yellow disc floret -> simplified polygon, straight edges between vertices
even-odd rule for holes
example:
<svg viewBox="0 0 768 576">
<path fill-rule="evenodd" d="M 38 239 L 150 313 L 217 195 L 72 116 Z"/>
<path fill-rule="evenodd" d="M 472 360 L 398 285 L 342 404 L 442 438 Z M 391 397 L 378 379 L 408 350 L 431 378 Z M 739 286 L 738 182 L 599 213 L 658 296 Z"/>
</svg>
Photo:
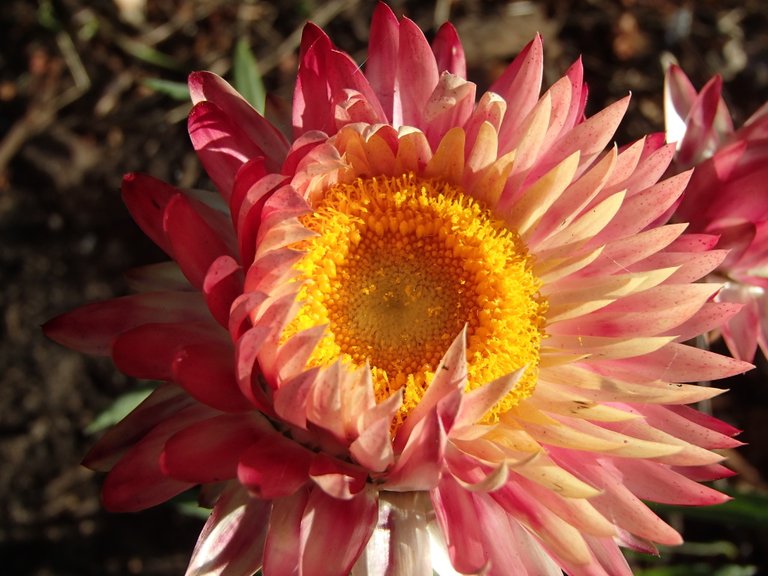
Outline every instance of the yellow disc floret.
<svg viewBox="0 0 768 576">
<path fill-rule="evenodd" d="M 516 387 L 492 409 L 485 419 L 490 421 L 531 394 L 536 382 L 545 303 L 538 293 L 541 282 L 533 275 L 530 258 L 517 235 L 461 190 L 446 184 L 405 175 L 395 178 L 375 178 L 332 186 L 302 222 L 318 235 L 295 247 L 306 253 L 296 266 L 302 286 L 299 296 L 303 306 L 282 337 L 319 325 L 327 325 L 327 332 L 310 357 L 310 366 L 327 366 L 339 359 L 352 366 L 371 365 L 377 401 L 404 387 L 404 402 L 397 420 L 402 421 L 423 396 L 445 351 L 466 325 L 467 331 L 468 389 L 473 389 L 525 366 L 526 371 Z"/>
</svg>

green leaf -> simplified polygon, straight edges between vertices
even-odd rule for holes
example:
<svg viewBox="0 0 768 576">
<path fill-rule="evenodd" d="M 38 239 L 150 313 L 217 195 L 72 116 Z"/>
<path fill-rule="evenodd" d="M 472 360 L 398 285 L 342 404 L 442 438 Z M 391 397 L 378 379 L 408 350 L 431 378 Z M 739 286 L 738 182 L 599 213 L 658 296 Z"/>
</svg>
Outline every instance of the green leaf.
<svg viewBox="0 0 768 576">
<path fill-rule="evenodd" d="M 130 38 L 117 38 L 117 43 L 125 52 L 137 59 L 149 64 L 163 68 L 173 70 L 177 70 L 181 69 L 181 65 L 172 57 L 148 45 Z"/>
<path fill-rule="evenodd" d="M 170 81 L 157 78 L 146 78 L 141 83 L 157 92 L 168 96 L 173 99 L 181 101 L 188 101 L 190 98 L 189 90 L 187 84 L 183 82 Z"/>
<path fill-rule="evenodd" d="M 49 0 L 41 0 L 38 5 L 37 13 L 38 23 L 45 28 L 56 31 L 61 30 L 61 23 L 57 16 L 53 3 Z"/>
<path fill-rule="evenodd" d="M 86 433 L 93 434 L 106 429 L 120 421 L 126 416 L 135 408 L 153 391 L 152 387 L 147 386 L 143 387 L 138 387 L 120 396 L 104 411 L 99 414 L 85 429 Z"/>
<path fill-rule="evenodd" d="M 261 114 L 264 113 L 266 98 L 266 93 L 258 64 L 250 48 L 248 41 L 244 38 L 240 38 L 237 42 L 234 50 L 233 67 L 233 81 L 235 89 Z"/>
</svg>

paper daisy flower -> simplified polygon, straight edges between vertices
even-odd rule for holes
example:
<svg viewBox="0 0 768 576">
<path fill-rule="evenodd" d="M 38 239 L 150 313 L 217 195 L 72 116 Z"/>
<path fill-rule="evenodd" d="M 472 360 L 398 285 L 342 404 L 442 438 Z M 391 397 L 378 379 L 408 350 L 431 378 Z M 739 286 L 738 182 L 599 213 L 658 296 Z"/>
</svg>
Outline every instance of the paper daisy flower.
<svg viewBox="0 0 768 576">
<path fill-rule="evenodd" d="M 724 496 L 698 483 L 728 474 L 713 449 L 736 446 L 733 428 L 686 406 L 720 392 L 688 383 L 740 373 L 750 365 L 684 344 L 736 312 L 733 304 L 712 302 L 717 285 L 695 282 L 724 261 L 709 236 L 684 234 L 685 224 L 654 224 L 676 202 L 689 178 L 687 173 L 659 182 L 675 151 L 657 138 L 647 138 L 620 150 L 608 145 L 627 105 L 626 98 L 585 119 L 586 90 L 579 61 L 541 96 L 542 42 L 535 38 L 483 96 L 466 80 L 463 50 L 452 26 L 443 26 L 431 46 L 412 21 L 398 18 L 382 3 L 375 11 L 364 71 L 311 23 L 304 29 L 293 109 L 293 133 L 288 139 L 256 112 L 222 79 L 208 72 L 191 75 L 190 138 L 220 195 L 178 190 L 146 175 L 125 177 L 124 199 L 139 225 L 175 262 L 135 272 L 138 294 L 82 308 L 51 321 L 45 329 L 58 342 L 86 352 L 109 355 L 125 374 L 167 382 L 98 443 L 85 462 L 107 472 L 102 498 L 109 510 L 137 510 L 158 504 L 198 484 L 213 510 L 194 552 L 187 574 L 276 575 L 425 575 L 435 567 L 444 573 L 519 575 L 630 573 L 619 546 L 654 552 L 655 544 L 678 545 L 681 536 L 646 507 L 642 500 L 693 505 L 723 502 Z"/>
<path fill-rule="evenodd" d="M 768 196 L 765 192 L 765 183 L 768 176 L 768 104 L 764 105 L 739 129 L 735 131 L 730 113 L 721 96 L 722 82 L 719 76 L 712 78 L 701 91 L 697 92 L 683 71 L 678 66 L 671 66 L 666 74 L 665 93 L 665 110 L 668 141 L 678 144 L 674 169 L 679 170 L 695 166 L 695 171 L 674 217 L 689 224 L 689 231 L 711 234 L 720 237 L 716 247 L 729 250 L 729 254 L 706 280 L 724 285 L 717 297 L 718 301 L 742 304 L 743 308 L 722 327 L 722 335 L 729 350 L 737 358 L 752 362 L 758 345 L 768 355 Z"/>
</svg>

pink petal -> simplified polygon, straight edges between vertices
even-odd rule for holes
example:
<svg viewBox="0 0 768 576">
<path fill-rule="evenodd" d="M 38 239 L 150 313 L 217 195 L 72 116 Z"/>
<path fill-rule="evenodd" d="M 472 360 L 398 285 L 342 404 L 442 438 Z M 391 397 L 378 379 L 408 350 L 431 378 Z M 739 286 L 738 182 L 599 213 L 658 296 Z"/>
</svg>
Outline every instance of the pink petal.
<svg viewBox="0 0 768 576">
<path fill-rule="evenodd" d="M 268 295 L 262 292 L 246 291 L 235 299 L 230 307 L 230 319 L 227 327 L 232 340 L 236 342 L 253 326 L 251 318 L 251 313 L 256 310 L 260 309 L 268 300 Z"/>
<path fill-rule="evenodd" d="M 459 430 L 465 426 L 471 426 L 479 420 L 502 398 L 515 387 L 526 368 L 521 369 L 498 378 L 465 394 L 463 398 L 453 429 Z"/>
<path fill-rule="evenodd" d="M 332 126 L 332 113 L 329 90 L 326 77 L 327 63 L 327 55 L 332 47 L 331 41 L 323 31 L 312 23 L 308 23 L 304 28 L 302 34 L 298 75 L 294 91 L 293 110 L 293 130 L 295 138 L 310 130 L 317 130 L 328 131 Z"/>
<path fill-rule="evenodd" d="M 382 418 L 365 428 L 362 432 L 350 445 L 349 450 L 353 458 L 364 467 L 375 472 L 382 472 L 394 462 L 394 455 L 390 435 L 390 420 Z"/>
<path fill-rule="evenodd" d="M 275 413 L 287 422 L 299 428 L 307 429 L 307 400 L 320 370 L 318 367 L 300 373 L 293 377 L 281 383 L 279 387 L 274 391 L 273 402 Z"/>
<path fill-rule="evenodd" d="M 228 255 L 222 255 L 212 262 L 205 275 L 202 286 L 202 290 L 211 313 L 223 328 L 227 328 L 229 323 L 231 306 L 237 297 L 243 292 L 244 276 L 241 267 L 235 259 Z"/>
<path fill-rule="evenodd" d="M 637 377 L 647 378 L 651 380 L 658 379 L 675 382 L 688 382 L 712 380 L 723 378 L 746 372 L 751 369 L 753 365 L 683 344 L 671 343 L 657 351 L 647 355 L 619 360 L 607 360 L 601 363 L 605 370 L 630 371 Z"/>
<path fill-rule="evenodd" d="M 327 495 L 324 491 L 316 489 L 311 492 L 301 523 L 301 576 L 336 576 L 349 573 L 368 541 L 376 525 L 378 506 L 376 491 L 372 489 L 365 489 L 350 500 L 339 500 Z"/>
<path fill-rule="evenodd" d="M 385 120 L 384 114 L 371 87 L 355 62 L 345 53 L 335 50 L 327 36 L 308 25 L 304 28 L 307 38 L 302 38 L 302 48 L 296 88 L 294 92 L 294 135 L 298 136 L 310 130 L 320 130 L 332 135 L 336 130 L 335 118 L 338 106 L 348 102 L 350 90 L 362 95 L 360 102 L 372 116 L 367 119 L 370 124 Z"/>
<path fill-rule="evenodd" d="M 346 439 L 346 423 L 342 417 L 342 390 L 349 376 L 345 368 L 341 367 L 341 361 L 337 360 L 334 364 L 323 370 L 315 381 L 310 395 L 307 401 L 307 419 L 311 422 L 334 436 L 343 443 Z"/>
<path fill-rule="evenodd" d="M 435 407 L 428 416 L 420 420 L 411 433 L 406 444 L 386 478 L 385 488 L 397 491 L 420 490 L 429 490 L 435 487 L 440 479 L 444 464 L 444 457 L 447 440 L 447 436 L 437 407 Z M 453 393 L 458 401 L 461 392 L 457 390 Z"/>
<path fill-rule="evenodd" d="M 738 473 L 720 464 L 713 464 L 702 466 L 672 466 L 671 469 L 678 473 L 698 482 L 705 482 L 732 477 Z"/>
<path fill-rule="evenodd" d="M 269 249 L 281 247 L 301 239 L 279 237 L 279 242 L 275 240 L 269 241 L 268 235 L 272 229 L 285 222 L 303 215 L 312 211 L 306 199 L 300 195 L 290 186 L 286 185 L 273 192 L 265 202 L 261 211 L 261 226 L 257 234 L 256 243 L 259 248 L 257 256 Z"/>
<path fill-rule="evenodd" d="M 481 571 L 488 564 L 488 558 L 484 548 L 486 537 L 482 523 L 478 521 L 478 511 L 475 506 L 472 494 L 459 485 L 450 475 L 446 475 L 431 492 L 432 501 L 438 522 L 445 537 L 451 562 L 454 568 L 461 573 L 473 574 Z"/>
<path fill-rule="evenodd" d="M 567 562 L 586 564 L 590 562 L 590 554 L 585 542 L 583 534 L 564 519 L 549 509 L 548 505 L 556 510 L 557 506 L 551 505 L 542 498 L 543 494 L 530 493 L 511 476 L 509 482 L 501 488 L 490 493 L 491 498 L 516 520 L 528 528 L 543 544 L 560 563 Z M 556 499 L 560 497 L 552 493 L 551 498 Z"/>
<path fill-rule="evenodd" d="M 162 471 L 160 465 L 160 456 L 167 439 L 180 430 L 199 420 L 207 417 L 211 413 L 207 408 L 192 406 L 164 420 L 155 427 L 124 455 L 106 477 L 103 487 L 102 497 L 104 505 L 108 510 L 115 512 L 138 511 L 154 506 L 171 498 L 193 486 L 194 483 L 181 481 L 167 477 Z"/>
<path fill-rule="evenodd" d="M 181 269 L 192 285 L 199 289 L 202 288 L 205 276 L 210 266 L 220 256 L 233 254 L 228 240 L 234 242 L 231 232 L 231 227 L 223 214 L 216 212 L 200 203 L 195 202 L 180 193 L 169 200 L 164 212 L 163 229 L 171 245 L 174 257 Z M 227 230 L 226 236 L 221 232 Z"/>
<path fill-rule="evenodd" d="M 410 413 L 398 432 L 394 442 L 395 450 L 400 452 L 408 441 L 412 431 L 422 419 L 432 414 L 434 407 L 444 398 L 458 390 L 463 390 L 467 376 L 466 347 L 466 330 L 463 331 L 456 337 L 444 355 L 436 371 L 435 376 L 421 401 Z"/>
<path fill-rule="evenodd" d="M 163 229 L 163 217 L 166 206 L 169 200 L 181 192 L 172 186 L 151 176 L 137 173 L 128 173 L 123 178 L 121 190 L 123 200 L 135 221 L 147 236 L 168 255 L 173 256 L 171 244 Z"/>
<path fill-rule="evenodd" d="M 541 88 L 543 69 L 543 49 L 539 34 L 529 43 L 491 86 L 488 91 L 501 95 L 507 105 L 506 112 L 499 135 L 500 147 L 500 155 L 510 151 L 512 137 L 520 128 L 521 124 L 538 101 Z"/>
<path fill-rule="evenodd" d="M 288 144 L 285 138 L 271 123 L 266 120 L 228 83 L 217 75 L 207 72 L 193 72 L 189 77 L 189 85 L 191 97 L 194 104 L 204 101 L 212 102 L 227 114 L 234 124 L 238 125 L 258 148 L 264 151 L 267 158 L 267 168 L 273 172 L 278 170 L 287 152 Z"/>
<path fill-rule="evenodd" d="M 756 352 L 761 318 L 758 306 L 758 302 L 751 293 L 750 287 L 728 282 L 717 295 L 717 300 L 742 305 L 741 309 L 726 323 L 722 325 L 723 337 L 732 355 L 737 359 L 752 362 Z"/>
<path fill-rule="evenodd" d="M 538 541 L 500 506 L 489 498 L 482 496 L 473 496 L 474 504 L 477 511 L 477 524 L 481 525 L 485 536 L 482 542 L 490 563 L 491 569 L 489 573 L 492 576 L 520 575 L 531 576 L 561 576 L 562 572 Z"/>
<path fill-rule="evenodd" d="M 165 444 L 160 461 L 161 468 L 166 475 L 183 481 L 202 484 L 219 482 L 235 478 L 238 472 L 238 462 L 242 453 L 259 441 L 268 441 L 270 424 L 255 412 L 247 415 L 222 415 L 195 423 L 174 434 Z"/>
<path fill-rule="evenodd" d="M 313 458 L 309 470 L 309 475 L 316 484 L 331 497 L 346 500 L 351 499 L 365 487 L 367 476 L 366 471 L 355 465 L 347 463 L 319 452 Z"/>
<path fill-rule="evenodd" d="M 397 69 L 399 44 L 399 32 L 400 24 L 392 11 L 384 2 L 376 4 L 371 24 L 369 40 L 368 59 L 365 64 L 366 75 L 373 90 L 376 95 L 389 122 L 396 126 L 402 124 L 402 113 L 399 98 L 394 97 L 399 89 Z"/>
<path fill-rule="evenodd" d="M 88 354 L 104 356 L 109 355 L 115 338 L 122 332 L 152 322 L 172 323 L 189 321 L 194 322 L 209 320 L 210 316 L 199 293 L 156 292 L 127 296 L 84 306 L 48 321 L 43 328 L 48 337 L 63 345 Z"/>
<path fill-rule="evenodd" d="M 215 343 L 193 344 L 182 347 L 175 355 L 172 362 L 173 381 L 179 384 L 192 396 L 199 401 L 224 412 L 239 412 L 253 409 L 253 405 L 244 397 L 238 385 L 234 370 L 234 351 L 231 343 Z"/>
<path fill-rule="evenodd" d="M 265 159 L 262 157 L 257 157 L 249 160 L 241 166 L 235 176 L 232 193 L 229 202 L 229 210 L 232 218 L 232 222 L 236 225 L 236 230 L 240 230 L 237 225 L 243 203 L 250 189 L 263 178 L 270 174 L 265 165 Z"/>
<path fill-rule="evenodd" d="M 258 354 L 269 333 L 268 329 L 261 327 L 253 327 L 245 332 L 238 340 L 235 346 L 235 373 L 239 387 L 244 396 L 250 400 L 253 404 L 268 415 L 272 414 L 271 404 L 259 380 L 260 371 L 258 365 Z"/>
<path fill-rule="evenodd" d="M 673 471 L 669 466 L 645 460 L 615 458 L 612 462 L 622 472 L 624 484 L 638 497 L 644 500 L 668 504 L 683 505 L 709 505 L 720 504 L 729 500 L 729 497 Z"/>
<path fill-rule="evenodd" d="M 657 183 L 665 173 L 674 156 L 674 145 L 666 145 L 645 156 L 641 153 L 638 164 L 626 178 L 620 180 L 612 178 L 610 184 L 606 188 L 604 193 L 608 194 L 625 189 L 629 191 L 629 196 L 637 192 L 644 190 Z M 646 147 L 642 147 L 644 152 Z"/>
<path fill-rule="evenodd" d="M 291 149 L 288 154 L 282 168 L 281 173 L 285 175 L 296 175 L 299 171 L 298 167 L 307 156 L 311 152 L 320 145 L 327 144 L 328 139 L 328 135 L 319 131 L 310 131 L 299 136 L 293 141 Z"/>
<path fill-rule="evenodd" d="M 402 124 L 419 128 L 423 128 L 423 111 L 428 100 L 438 82 L 438 70 L 433 53 L 422 31 L 414 22 L 404 17 L 400 23 L 399 36 L 399 45 L 397 65 L 397 76 L 400 89 L 399 98 L 402 109 Z"/>
<path fill-rule="evenodd" d="M 685 166 L 689 166 L 702 158 L 710 147 L 716 146 L 718 137 L 714 129 L 714 122 L 720 100 L 722 85 L 722 79 L 719 75 L 712 78 L 700 92 L 690 109 L 686 118 L 686 133 L 679 147 L 678 158 L 680 163 Z"/>
<path fill-rule="evenodd" d="M 643 407 L 643 412 L 647 420 L 657 428 L 665 431 L 679 438 L 708 449 L 731 448 L 742 445 L 738 441 L 732 438 L 741 432 L 739 429 L 719 419 L 688 406 L 680 405 L 672 405 L 668 406 L 651 406 Z"/>
<path fill-rule="evenodd" d="M 579 151 L 582 164 L 586 168 L 597 155 L 602 153 L 614 134 L 627 109 L 629 102 L 628 96 L 605 108 L 575 127 L 569 132 L 555 142 L 551 149 L 547 151 L 545 159 L 528 176 L 529 181 L 533 181 L 574 152 Z"/>
<path fill-rule="evenodd" d="M 445 71 L 462 78 L 466 78 L 466 62 L 464 50 L 457 32 L 454 26 L 450 23 L 446 21 L 439 29 L 432 43 L 432 49 L 435 56 L 438 72 L 441 73 Z"/>
<path fill-rule="evenodd" d="M 425 105 L 423 113 L 425 131 L 433 149 L 437 149 L 444 137 L 451 129 L 463 126 L 471 116 L 475 105 L 475 85 L 451 74 L 443 73 L 440 78 L 438 83 Z"/>
<path fill-rule="evenodd" d="M 166 383 L 159 386 L 138 406 L 129 414 L 113 427 L 109 429 L 89 451 L 83 461 L 83 465 L 97 471 L 107 471 L 112 468 L 122 454 L 147 434 L 152 428 L 183 410 L 197 404 L 184 390 L 173 384 Z"/>
<path fill-rule="evenodd" d="M 246 266 L 253 262 L 257 245 L 256 239 L 261 227 L 262 210 L 266 202 L 275 191 L 286 183 L 286 179 L 283 175 L 271 174 L 255 182 L 247 191 L 239 212 L 236 224 L 241 260 Z"/>
<path fill-rule="evenodd" d="M 599 538 L 586 535 L 585 539 L 594 557 L 607 576 L 632 576 L 633 572 L 628 563 L 625 557 L 614 538 Z M 581 568 L 579 566 L 569 567 L 563 567 L 572 574 Z"/>
<path fill-rule="evenodd" d="M 683 540 L 676 531 L 657 516 L 623 484 L 621 475 L 609 462 L 585 459 L 576 453 L 550 447 L 550 453 L 561 466 L 567 463 L 567 469 L 572 470 L 591 484 L 603 490 L 601 494 L 591 499 L 591 503 L 605 516 L 610 519 L 619 527 L 635 536 L 666 545 L 679 545 Z"/>
<path fill-rule="evenodd" d="M 188 128 L 191 140 L 200 160 L 222 196 L 226 201 L 231 197 L 237 172 L 244 164 L 253 158 L 265 156 L 264 152 L 252 142 L 244 130 L 217 105 L 208 101 L 201 101 L 193 107 L 188 120 Z"/>
<path fill-rule="evenodd" d="M 652 223 L 678 200 L 690 178 L 690 172 L 684 172 L 657 183 L 653 186 L 629 197 L 624 201 L 620 210 L 610 223 L 592 241 L 588 243 L 586 247 L 596 247 L 616 239 L 625 238 L 643 230 Z"/>
<path fill-rule="evenodd" d="M 258 497 L 265 499 L 274 499 L 292 495 L 309 481 L 309 471 L 313 453 L 297 443 L 276 432 L 263 437 L 259 442 L 242 452 L 237 469 L 238 480 Z"/>
<path fill-rule="evenodd" d="M 677 336 L 676 341 L 682 343 L 725 325 L 740 311 L 741 305 L 733 303 L 721 302 L 707 302 L 697 314 L 686 322 L 663 335 L 673 335 Z M 734 356 L 740 360 L 750 361 L 745 358 Z"/>
<path fill-rule="evenodd" d="M 197 541 L 185 576 L 225 576 L 233 574 L 253 574 L 261 567 L 271 507 L 270 503 L 251 497 L 247 492 L 234 483 L 222 494 L 207 521 Z"/>
<path fill-rule="evenodd" d="M 267 575 L 286 576 L 299 576 L 301 563 L 301 537 L 300 533 L 302 517 L 307 504 L 309 493 L 309 489 L 304 489 L 291 496 L 274 500 L 269 525 L 269 530 L 265 545 L 263 573 Z"/>
<path fill-rule="evenodd" d="M 571 84 L 571 90 L 570 107 L 564 125 L 564 129 L 568 129 L 585 120 L 585 110 L 588 90 L 586 85 L 583 80 L 583 64 L 580 56 L 569 68 L 566 72 L 566 76 L 569 80 Z"/>
<path fill-rule="evenodd" d="M 210 322 L 160 323 L 142 325 L 123 332 L 115 339 L 112 348 L 113 361 L 119 370 L 133 377 L 160 380 L 171 380 L 173 376 L 173 363 L 176 356 L 184 347 L 191 345 L 227 345 L 226 333 L 219 326 Z"/>
<path fill-rule="evenodd" d="M 281 375 L 290 376 L 302 372 L 307 368 L 307 364 L 317 344 L 321 341 L 325 334 L 326 330 L 326 326 L 317 326 L 302 331 L 294 335 L 290 338 L 281 346 L 277 356 L 276 363 Z"/>
</svg>

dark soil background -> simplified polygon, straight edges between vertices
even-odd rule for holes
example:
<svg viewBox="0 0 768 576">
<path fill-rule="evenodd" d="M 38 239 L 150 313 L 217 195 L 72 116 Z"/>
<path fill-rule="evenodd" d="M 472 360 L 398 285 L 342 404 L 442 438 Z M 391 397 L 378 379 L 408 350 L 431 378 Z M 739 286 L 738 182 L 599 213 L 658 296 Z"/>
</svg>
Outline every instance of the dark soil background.
<svg viewBox="0 0 768 576">
<path fill-rule="evenodd" d="M 1 0 L 0 5 L 0 441 L 0 573 L 12 575 L 182 575 L 202 521 L 171 506 L 133 515 L 111 515 L 100 509 L 98 476 L 78 465 L 94 438 L 84 431 L 91 420 L 136 383 L 117 373 L 108 361 L 83 357 L 45 340 L 38 326 L 53 316 L 81 304 L 125 293 L 124 269 L 164 259 L 131 221 L 118 196 L 122 173 L 141 170 L 181 186 L 209 186 L 187 139 L 184 120 L 189 105 L 147 87 L 147 79 L 183 81 L 190 70 L 210 69 L 229 77 L 235 41 L 246 38 L 257 58 L 269 90 L 281 98 L 290 98 L 301 26 L 309 18 L 327 29 L 336 43 L 363 63 L 373 2 L 361 0 L 304 1 L 143 0 Z M 471 78 L 486 87 L 537 30 L 544 36 L 548 85 L 581 53 L 590 90 L 589 114 L 632 91 L 632 105 L 618 137 L 620 144 L 662 127 L 662 60 L 675 57 L 699 87 L 715 72 L 724 75 L 728 102 L 739 125 L 768 98 L 768 7 L 763 0 L 690 2 L 592 0 L 587 2 L 471 0 L 391 1 L 396 13 L 408 15 L 430 34 L 448 17 L 455 23 L 466 46 Z M 757 371 L 727 384 L 733 391 L 713 404 L 713 412 L 744 430 L 745 447 L 730 455 L 730 463 L 741 475 L 725 486 L 765 494 L 768 471 L 768 383 L 763 359 Z M 698 521 L 676 515 L 690 541 L 716 543 L 713 548 L 665 552 L 665 562 L 705 564 L 705 574 L 725 564 L 767 566 L 768 526 Z"/>
</svg>

